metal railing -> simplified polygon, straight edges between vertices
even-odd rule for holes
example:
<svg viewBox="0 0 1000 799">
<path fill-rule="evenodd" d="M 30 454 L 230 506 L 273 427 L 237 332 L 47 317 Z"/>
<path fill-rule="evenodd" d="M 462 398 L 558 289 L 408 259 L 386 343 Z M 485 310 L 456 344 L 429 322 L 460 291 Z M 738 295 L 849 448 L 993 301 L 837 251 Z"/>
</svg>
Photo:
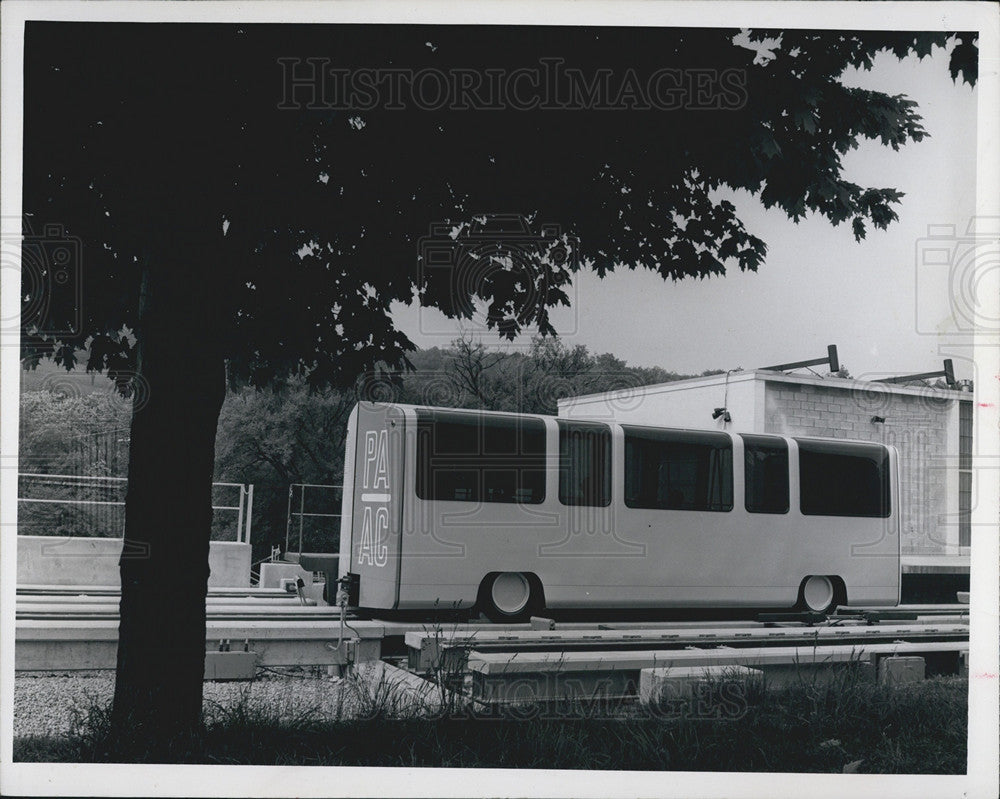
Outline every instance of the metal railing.
<svg viewBox="0 0 1000 799">
<path fill-rule="evenodd" d="M 43 507 L 61 506 L 67 510 L 50 519 L 34 518 L 24 514 L 19 514 L 18 533 L 32 534 L 24 529 L 32 524 L 45 527 L 54 523 L 61 525 L 58 531 L 47 529 L 43 534 L 59 534 L 80 535 L 80 528 L 89 527 L 101 537 L 122 537 L 124 533 L 124 493 L 127 486 L 127 478 L 119 477 L 31 473 L 19 473 L 18 503 Z M 214 482 L 212 490 L 238 492 L 235 504 L 212 504 L 213 512 L 236 513 L 235 540 L 239 543 L 249 543 L 252 529 L 253 497 L 253 484 Z M 49 496 L 23 496 L 25 486 L 22 480 L 35 484 L 48 492 Z M 217 524 L 213 513 L 213 540 L 230 540 L 217 537 L 219 530 L 233 529 L 227 524 Z M 50 496 L 61 490 L 75 492 L 78 496 Z M 97 512 L 80 512 L 91 507 Z"/>
<path fill-rule="evenodd" d="M 286 519 L 286 529 L 285 552 L 327 552 L 334 553 L 339 551 L 340 509 L 343 487 L 338 485 L 306 484 L 290 484 L 288 492 L 288 507 Z M 311 510 L 307 510 L 307 492 L 312 494 L 314 503 L 319 502 L 334 503 L 337 508 L 337 512 Z M 307 529 L 307 520 L 314 519 L 331 520 L 321 522 L 317 525 L 310 525 Z M 297 539 L 293 549 L 293 534 Z"/>
</svg>

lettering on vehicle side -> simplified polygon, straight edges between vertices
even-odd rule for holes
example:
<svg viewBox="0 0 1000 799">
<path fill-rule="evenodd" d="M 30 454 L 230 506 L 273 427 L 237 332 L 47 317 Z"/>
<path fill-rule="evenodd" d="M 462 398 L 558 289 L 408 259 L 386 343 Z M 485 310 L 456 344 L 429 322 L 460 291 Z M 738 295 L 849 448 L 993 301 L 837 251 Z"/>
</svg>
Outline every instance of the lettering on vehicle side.
<svg viewBox="0 0 1000 799">
<path fill-rule="evenodd" d="M 372 566 L 381 567 L 385 566 L 387 562 L 388 550 L 387 546 L 389 517 L 388 510 L 385 506 L 374 508 L 367 504 L 363 509 L 363 520 L 360 550 L 358 558 L 359 564 L 367 563 Z"/>
<path fill-rule="evenodd" d="M 368 430 L 365 434 L 365 447 L 363 485 L 363 490 L 389 489 L 387 431 L 383 430 Z"/>
<path fill-rule="evenodd" d="M 388 449 L 387 430 L 367 430 L 365 434 L 362 488 L 362 526 L 358 559 L 358 563 L 379 567 L 385 566 L 388 560 L 389 502 L 391 498 L 388 468 Z"/>
</svg>

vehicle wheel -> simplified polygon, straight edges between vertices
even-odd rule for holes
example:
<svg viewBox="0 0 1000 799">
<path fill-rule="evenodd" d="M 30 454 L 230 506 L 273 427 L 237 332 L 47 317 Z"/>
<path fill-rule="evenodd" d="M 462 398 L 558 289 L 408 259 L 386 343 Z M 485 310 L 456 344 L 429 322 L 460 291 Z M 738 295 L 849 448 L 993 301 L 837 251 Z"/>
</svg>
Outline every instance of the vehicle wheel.
<svg viewBox="0 0 1000 799">
<path fill-rule="evenodd" d="M 802 610 L 818 613 L 827 613 L 833 609 L 836 603 L 836 593 L 834 584 L 830 577 L 822 575 L 813 575 L 806 578 L 801 585 L 798 606 Z"/>
<path fill-rule="evenodd" d="M 533 613 L 539 609 L 540 591 L 530 576 L 519 572 L 502 572 L 487 576 L 483 583 L 480 596 L 482 612 L 493 622 L 520 622 L 527 621 Z"/>
</svg>

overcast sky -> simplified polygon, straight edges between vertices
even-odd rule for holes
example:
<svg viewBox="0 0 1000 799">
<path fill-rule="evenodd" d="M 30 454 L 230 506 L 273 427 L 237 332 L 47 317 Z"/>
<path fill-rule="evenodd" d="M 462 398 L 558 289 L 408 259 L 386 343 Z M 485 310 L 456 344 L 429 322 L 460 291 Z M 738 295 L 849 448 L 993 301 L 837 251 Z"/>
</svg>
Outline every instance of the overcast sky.
<svg viewBox="0 0 1000 799">
<path fill-rule="evenodd" d="M 947 55 L 939 49 L 932 58 L 899 60 L 889 55 L 879 56 L 871 72 L 852 73 L 847 79 L 850 84 L 908 96 L 916 101 L 930 137 L 897 151 L 869 142 L 845 158 L 845 178 L 864 186 L 897 188 L 906 194 L 898 208 L 899 220 L 886 231 L 870 230 L 866 239 L 856 244 L 848 222 L 835 228 L 823 218 L 808 218 L 797 225 L 777 210 L 766 211 L 758 201 L 743 193 L 733 197 L 748 229 L 768 242 L 768 258 L 757 274 L 732 269 L 725 278 L 667 283 L 653 273 L 624 271 L 600 280 L 590 271 L 578 275 L 572 294 L 573 308 L 554 311 L 553 324 L 568 344 L 583 344 L 595 352 L 610 352 L 636 365 L 656 365 L 678 372 L 696 373 L 708 369 L 750 368 L 825 355 L 827 344 L 837 344 L 841 360 L 855 378 L 939 370 L 944 357 L 953 357 L 958 378 L 974 378 L 967 337 L 937 335 L 939 330 L 954 330 L 951 295 L 955 294 L 947 267 L 918 267 L 929 226 L 953 226 L 963 235 L 976 207 L 976 92 L 967 85 L 951 81 Z M 397 304 L 393 313 L 398 325 L 419 347 L 444 346 L 459 333 L 459 325 L 435 311 Z M 500 346 L 496 333 L 487 333 L 483 341 Z M 527 346 L 527 336 L 513 346 Z"/>
</svg>

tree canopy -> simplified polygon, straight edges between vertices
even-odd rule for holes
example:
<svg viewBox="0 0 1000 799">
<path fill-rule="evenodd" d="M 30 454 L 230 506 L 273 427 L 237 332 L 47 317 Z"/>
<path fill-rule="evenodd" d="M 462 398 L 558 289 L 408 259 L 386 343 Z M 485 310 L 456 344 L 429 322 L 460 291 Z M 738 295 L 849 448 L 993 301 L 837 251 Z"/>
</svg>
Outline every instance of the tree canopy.
<svg viewBox="0 0 1000 799">
<path fill-rule="evenodd" d="M 40 326 L 61 332 L 59 342 L 25 335 L 26 357 L 53 354 L 72 367 L 75 346 L 93 335 L 89 368 L 132 369 L 134 340 L 120 331 L 137 329 L 140 268 L 154 250 L 179 246 L 205 264 L 198 290 L 212 295 L 211 335 L 229 359 L 229 377 L 264 384 L 276 376 L 304 372 L 313 383 L 346 383 L 379 360 L 399 365 L 412 345 L 392 324 L 389 305 L 415 297 L 454 316 L 471 314 L 475 297 L 488 303 L 488 323 L 510 338 L 524 328 L 552 332 L 547 309 L 568 300 L 563 290 L 576 269 L 649 268 L 670 279 L 723 275 L 728 267 L 756 271 L 766 256 L 766 243 L 745 227 L 719 188 L 743 189 L 795 219 L 812 212 L 851 226 L 857 238 L 894 220 L 901 193 L 890 187 L 861 186 L 842 179 L 842 157 L 866 138 L 895 148 L 926 135 L 912 99 L 844 86 L 839 79 L 848 67 L 869 68 L 877 52 L 926 55 L 954 39 L 945 33 L 535 27 L 72 24 L 27 23 L 24 206 L 35 238 L 54 222 L 82 241 L 80 292 L 56 296 Z M 569 257 L 461 275 L 420 263 L 420 243 L 435 222 L 466 228 L 481 211 L 521 214 L 537 224 L 557 224 Z M 461 103 L 431 107 L 433 80 L 389 97 L 384 84 L 373 94 L 338 95 L 316 76 L 378 70 L 420 75 L 508 76 L 521 68 L 552 82 L 550 87 L 507 92 L 506 101 L 528 96 L 525 109 L 499 111 L 485 81 Z M 976 74 L 975 37 L 958 33 L 949 54 L 952 77 L 972 82 Z"/>
</svg>

